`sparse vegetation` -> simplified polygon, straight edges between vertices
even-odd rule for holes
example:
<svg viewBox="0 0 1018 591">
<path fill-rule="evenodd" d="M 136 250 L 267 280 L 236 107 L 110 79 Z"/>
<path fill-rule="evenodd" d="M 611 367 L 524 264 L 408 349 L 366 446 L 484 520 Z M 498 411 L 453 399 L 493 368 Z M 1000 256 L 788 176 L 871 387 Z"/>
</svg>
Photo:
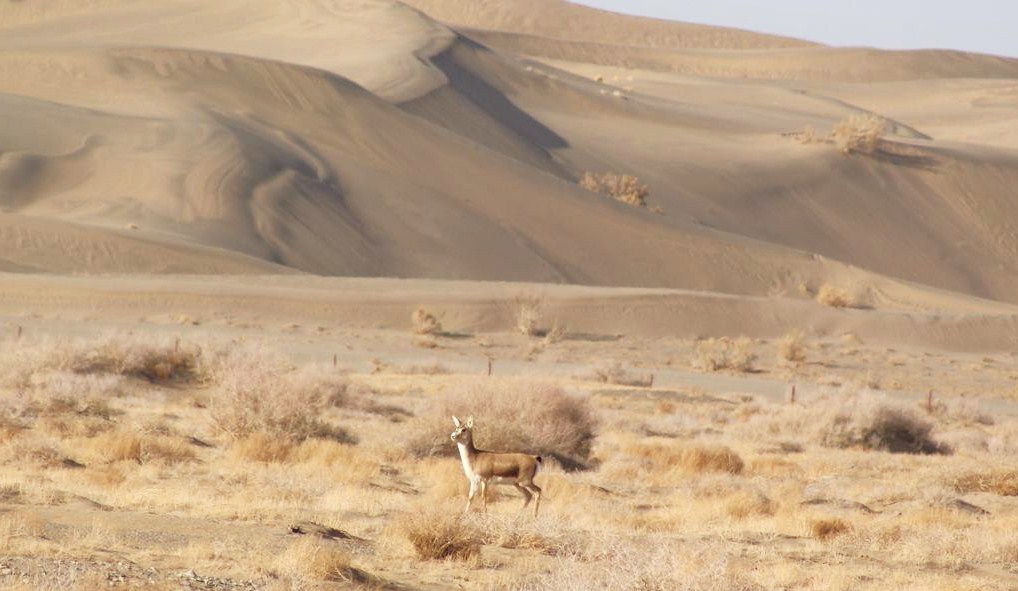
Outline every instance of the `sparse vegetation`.
<svg viewBox="0 0 1018 591">
<path fill-rule="evenodd" d="M 832 137 L 839 150 L 844 154 L 849 154 L 855 152 L 865 154 L 872 154 L 878 150 L 885 128 L 886 123 L 884 119 L 872 114 L 850 116 L 834 125 L 832 132 Z"/>
<path fill-rule="evenodd" d="M 441 507 L 436 509 L 417 511 L 408 514 L 400 521 L 399 526 L 403 534 L 413 547 L 419 560 L 468 560 L 478 555 L 483 538 L 481 532 L 459 511 L 450 507 Z"/>
<path fill-rule="evenodd" d="M 836 518 L 830 518 L 828 519 L 820 519 L 812 521 L 810 525 L 810 530 L 812 537 L 822 541 L 828 541 L 847 532 L 850 529 L 847 523 L 840 519 Z"/>
<path fill-rule="evenodd" d="M 513 308 L 513 315 L 514 327 L 517 332 L 525 336 L 540 336 L 542 333 L 540 326 L 545 305 L 544 299 L 534 295 L 520 295 L 515 298 Z"/>
<path fill-rule="evenodd" d="M 415 335 L 434 335 L 442 332 L 442 325 L 437 316 L 420 305 L 413 313 L 411 318 L 413 326 L 413 331 Z"/>
<path fill-rule="evenodd" d="M 694 366 L 705 371 L 718 371 L 726 369 L 742 372 L 752 371 L 756 356 L 752 351 L 752 341 L 746 337 L 731 339 L 727 337 L 705 339 L 697 343 L 695 350 Z"/>
<path fill-rule="evenodd" d="M 586 172 L 579 182 L 580 186 L 589 191 L 601 194 L 631 206 L 640 207 L 646 207 L 646 201 L 649 195 L 649 188 L 636 177 L 629 175 L 622 175 L 610 172 L 602 174 Z"/>
<path fill-rule="evenodd" d="M 817 302 L 827 306 L 838 308 L 849 308 L 855 306 L 855 301 L 845 289 L 825 283 L 818 290 L 815 298 Z"/>
<path fill-rule="evenodd" d="M 957 478 L 953 483 L 954 489 L 960 493 L 985 492 L 1003 496 L 1018 496 L 1018 472 L 1011 470 L 998 470 L 987 472 L 974 472 L 965 474 Z"/>
<path fill-rule="evenodd" d="M 777 354 L 779 363 L 795 366 L 801 365 L 806 359 L 804 337 L 803 332 L 797 330 L 788 333 L 777 342 Z"/>
</svg>

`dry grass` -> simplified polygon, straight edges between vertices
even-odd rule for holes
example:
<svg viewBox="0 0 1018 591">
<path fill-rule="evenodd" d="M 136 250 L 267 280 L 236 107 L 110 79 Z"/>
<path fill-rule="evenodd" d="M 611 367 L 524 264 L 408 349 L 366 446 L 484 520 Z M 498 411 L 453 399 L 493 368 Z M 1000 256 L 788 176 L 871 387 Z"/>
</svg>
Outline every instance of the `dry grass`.
<svg viewBox="0 0 1018 591">
<path fill-rule="evenodd" d="M 953 485 L 954 490 L 960 493 L 984 492 L 1004 496 L 1018 496 L 1018 472 L 1011 470 L 1000 470 L 988 472 L 974 472 L 963 475 L 954 480 Z"/>
<path fill-rule="evenodd" d="M 335 543 L 308 537 L 303 537 L 291 543 L 287 548 L 276 560 L 276 569 L 295 584 L 299 586 L 309 585 L 316 581 L 328 581 L 351 584 L 368 582 L 366 574 L 352 566 L 350 554 L 338 547 Z"/>
<path fill-rule="evenodd" d="M 416 309 L 413 313 L 411 319 L 413 327 L 413 333 L 416 335 L 434 335 L 442 332 L 442 325 L 438 318 L 432 313 L 421 306 Z"/>
<path fill-rule="evenodd" d="M 828 306 L 838 308 L 850 308 L 856 306 L 855 299 L 844 289 L 825 283 L 818 290 L 815 298 L 818 303 Z"/>
<path fill-rule="evenodd" d="M 677 469 L 685 474 L 723 473 L 734 474 L 742 474 L 745 464 L 739 455 L 728 447 L 719 445 L 687 445 L 670 440 L 650 439 L 626 444 L 622 448 L 622 454 L 639 460 L 641 469 L 651 472 L 664 473 Z"/>
<path fill-rule="evenodd" d="M 515 298 L 513 305 L 513 322 L 514 330 L 520 334 L 530 337 L 542 335 L 541 324 L 545 304 L 544 299 L 538 296 L 530 295 L 520 295 Z"/>
<path fill-rule="evenodd" d="M 247 357 L 242 357 L 220 364 L 215 377 L 215 384 L 209 396 L 208 406 L 210 419 L 217 430 L 235 440 L 257 433 L 297 443 L 312 437 L 350 442 L 355 440 L 343 427 L 324 421 L 321 417 L 326 408 L 345 404 L 348 397 L 348 382 L 345 377 L 328 368 L 311 366 L 297 370 Z"/>
<path fill-rule="evenodd" d="M 813 520 L 810 524 L 810 533 L 813 538 L 823 541 L 829 541 L 849 531 L 851 527 L 844 521 L 837 518 L 830 518 L 826 519 L 821 519 Z"/>
<path fill-rule="evenodd" d="M 653 386 L 655 376 L 651 373 L 639 374 L 626 369 L 621 363 L 615 362 L 595 369 L 590 377 L 594 381 L 607 384 L 629 386 L 643 388 L 649 388 Z"/>
<path fill-rule="evenodd" d="M 752 341 L 745 336 L 734 340 L 726 337 L 716 339 L 712 338 L 703 340 L 697 343 L 695 349 L 694 366 L 700 369 L 713 372 L 727 369 L 742 372 L 753 372 L 756 355 L 751 351 Z"/>
<path fill-rule="evenodd" d="M 482 533 L 458 510 L 448 507 L 419 511 L 407 514 L 398 522 L 399 529 L 412 546 L 419 560 L 468 560 L 478 555 L 483 539 Z"/>
<path fill-rule="evenodd" d="M 788 365 L 797 366 L 801 365 L 806 360 L 805 349 L 805 337 L 801 331 L 796 330 L 787 334 L 778 341 L 777 346 L 777 356 L 779 363 Z"/>
<path fill-rule="evenodd" d="M 629 175 L 622 175 L 610 172 L 601 174 L 586 172 L 579 182 L 580 186 L 587 190 L 605 195 L 628 205 L 639 207 L 646 207 L 646 200 L 649 195 L 649 188 L 639 181 L 637 177 Z"/>
<path fill-rule="evenodd" d="M 851 116 L 835 124 L 832 130 L 832 137 L 837 147 L 844 154 L 854 153 L 871 154 L 879 149 L 886 124 L 885 120 L 873 114 Z"/>
</svg>

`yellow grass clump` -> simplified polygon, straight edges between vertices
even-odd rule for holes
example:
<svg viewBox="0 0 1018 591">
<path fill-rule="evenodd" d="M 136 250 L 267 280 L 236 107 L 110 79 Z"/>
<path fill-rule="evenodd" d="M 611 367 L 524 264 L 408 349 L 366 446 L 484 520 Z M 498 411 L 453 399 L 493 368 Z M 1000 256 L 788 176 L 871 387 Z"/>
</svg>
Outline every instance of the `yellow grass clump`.
<svg viewBox="0 0 1018 591">
<path fill-rule="evenodd" d="M 703 340 L 697 343 L 695 349 L 694 366 L 706 371 L 712 372 L 727 369 L 743 372 L 753 371 L 756 355 L 751 351 L 752 341 L 745 336 L 734 340 L 726 337 L 716 339 L 712 338 Z"/>
<path fill-rule="evenodd" d="M 420 305 L 413 313 L 411 318 L 413 326 L 413 331 L 415 335 L 434 335 L 442 332 L 442 325 L 439 319 L 432 313 Z"/>
<path fill-rule="evenodd" d="M 460 511 L 447 507 L 409 513 L 400 520 L 399 527 L 405 537 L 410 542 L 419 560 L 466 560 L 478 555 L 483 539 L 481 532 L 469 522 Z"/>
<path fill-rule="evenodd" d="M 818 290 L 815 298 L 817 302 L 827 306 L 838 308 L 845 308 L 854 307 L 855 303 L 850 294 L 844 289 L 825 283 Z"/>
<path fill-rule="evenodd" d="M 578 183 L 586 190 L 605 195 L 628 205 L 639 207 L 645 207 L 649 191 L 648 187 L 635 176 L 614 173 L 610 172 L 602 174 L 586 172 Z"/>
<path fill-rule="evenodd" d="M 836 145 L 843 154 L 848 154 L 854 152 L 865 154 L 872 154 L 879 148 L 885 127 L 885 120 L 873 114 L 851 116 L 835 124 L 832 130 L 832 136 Z"/>
<path fill-rule="evenodd" d="M 828 518 L 826 519 L 818 519 L 810 521 L 810 533 L 812 537 L 822 541 L 828 541 L 849 531 L 850 527 L 846 522 L 838 518 Z"/>
<path fill-rule="evenodd" d="M 804 334 L 800 331 L 796 330 L 787 334 L 777 342 L 777 355 L 779 363 L 795 366 L 801 365 L 806 359 L 805 351 Z"/>
<path fill-rule="evenodd" d="M 963 475 L 955 480 L 953 484 L 954 489 L 960 493 L 987 492 L 1002 496 L 1018 496 L 1018 471 L 1008 470 L 1001 470 L 988 472 L 975 472 Z"/>
</svg>

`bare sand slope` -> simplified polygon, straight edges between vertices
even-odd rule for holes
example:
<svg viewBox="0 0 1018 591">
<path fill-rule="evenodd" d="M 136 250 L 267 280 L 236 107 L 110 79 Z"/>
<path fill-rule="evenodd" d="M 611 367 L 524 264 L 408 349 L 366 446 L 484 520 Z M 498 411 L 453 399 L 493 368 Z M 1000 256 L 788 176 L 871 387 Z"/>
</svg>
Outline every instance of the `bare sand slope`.
<svg viewBox="0 0 1018 591">
<path fill-rule="evenodd" d="M 0 13 L 0 269 L 19 271 L 261 273 L 283 269 L 321 274 L 531 281 L 705 289 L 760 296 L 836 283 L 909 306 L 932 307 L 929 293 L 896 279 L 1012 302 L 1017 292 L 1018 212 L 1009 201 L 1018 177 L 1018 157 L 999 142 L 993 147 L 940 140 L 913 121 L 892 119 L 879 152 L 844 156 L 828 143 L 801 144 L 786 135 L 812 126 L 822 130 L 867 107 L 845 88 L 693 78 L 671 71 L 626 69 L 618 85 L 594 82 L 599 43 L 611 43 L 615 53 L 654 51 L 671 59 L 689 47 L 708 48 L 732 63 L 757 64 L 772 75 L 828 67 L 847 52 L 743 32 L 627 18 L 551 1 L 520 3 L 412 3 L 445 22 L 509 31 L 523 55 L 541 43 L 567 43 L 573 52 L 552 67 L 494 51 L 392 0 L 338 0 L 318 3 L 222 2 L 5 4 Z M 872 66 L 844 80 L 909 78 L 912 72 L 976 79 L 1014 75 L 1017 62 L 984 56 L 865 53 L 846 57 L 845 71 L 861 60 Z M 650 185 L 652 209 L 629 207 L 581 189 L 575 183 L 585 171 L 635 173 Z M 712 53 L 686 53 L 711 68 Z M 823 60 L 809 63 L 807 52 L 823 52 Z"/>
</svg>

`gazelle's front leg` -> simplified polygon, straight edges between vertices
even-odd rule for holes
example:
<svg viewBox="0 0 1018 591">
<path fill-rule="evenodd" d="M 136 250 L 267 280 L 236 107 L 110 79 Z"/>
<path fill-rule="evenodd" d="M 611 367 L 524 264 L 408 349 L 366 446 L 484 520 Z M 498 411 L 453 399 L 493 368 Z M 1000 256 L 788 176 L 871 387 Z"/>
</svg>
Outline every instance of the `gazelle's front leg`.
<svg viewBox="0 0 1018 591">
<path fill-rule="evenodd" d="M 469 512 L 471 505 L 473 499 L 476 493 L 477 489 L 477 481 L 472 479 L 470 481 L 470 487 L 469 491 L 468 498 L 464 512 L 465 513 Z"/>
</svg>

